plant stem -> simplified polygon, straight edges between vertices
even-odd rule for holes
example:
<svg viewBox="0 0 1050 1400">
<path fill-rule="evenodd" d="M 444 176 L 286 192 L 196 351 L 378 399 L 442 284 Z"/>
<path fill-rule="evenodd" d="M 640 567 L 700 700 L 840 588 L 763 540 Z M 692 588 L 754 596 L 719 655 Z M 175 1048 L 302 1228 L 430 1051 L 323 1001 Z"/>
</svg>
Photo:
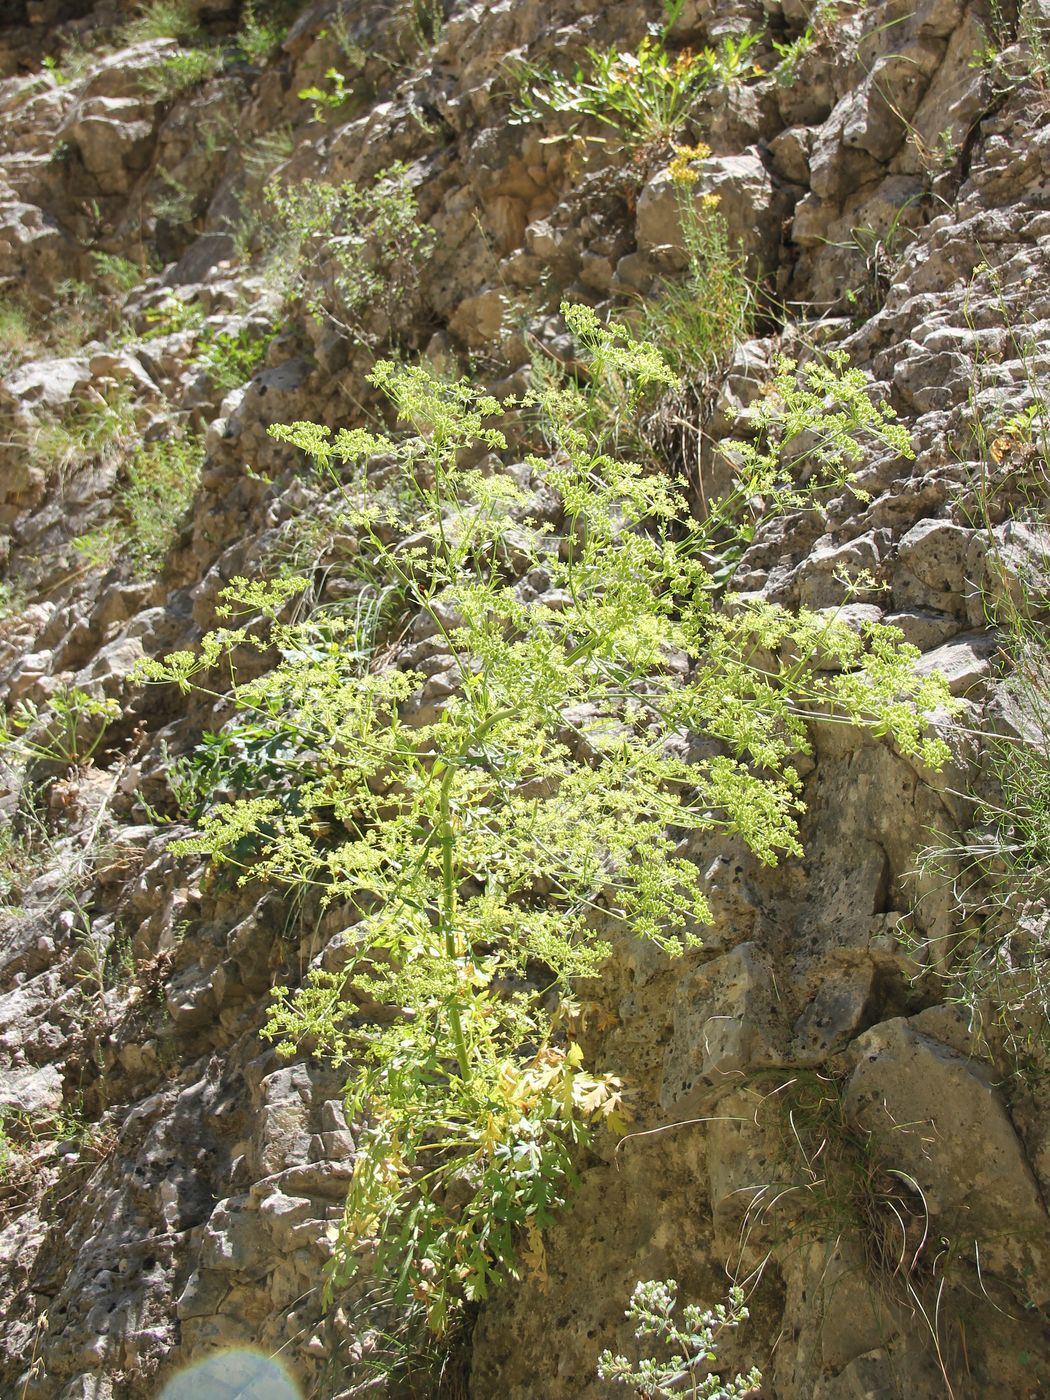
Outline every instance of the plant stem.
<svg viewBox="0 0 1050 1400">
<path fill-rule="evenodd" d="M 440 922 L 444 937 L 446 954 L 454 963 L 458 961 L 459 951 L 455 926 L 456 891 L 453 864 L 454 833 L 452 828 L 450 795 L 455 769 L 448 765 L 441 776 L 440 797 L 440 839 L 442 859 L 442 898 Z M 456 1056 L 461 1076 L 465 1080 L 470 1079 L 470 1065 L 457 996 L 454 992 L 449 1002 L 449 1019 Z"/>
</svg>

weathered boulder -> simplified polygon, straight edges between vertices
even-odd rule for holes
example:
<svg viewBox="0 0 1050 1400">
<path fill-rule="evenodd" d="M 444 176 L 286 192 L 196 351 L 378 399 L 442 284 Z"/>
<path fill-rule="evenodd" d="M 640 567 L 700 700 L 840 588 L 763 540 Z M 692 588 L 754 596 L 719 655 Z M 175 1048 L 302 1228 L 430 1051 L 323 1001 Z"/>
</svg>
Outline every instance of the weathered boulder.
<svg viewBox="0 0 1050 1400">
<path fill-rule="evenodd" d="M 17 287 L 30 303 L 40 306 L 49 304 L 50 294 L 67 270 L 72 247 L 55 217 L 33 204 L 13 199 L 0 199 L 0 284 L 9 292 Z"/>
<path fill-rule="evenodd" d="M 741 247 L 748 256 L 751 271 L 757 276 L 776 265 L 781 222 L 787 210 L 783 196 L 778 192 L 757 148 L 738 155 L 709 157 L 702 163 L 699 181 L 689 187 L 676 184 L 666 168 L 651 178 L 639 194 L 636 215 L 636 236 L 640 251 L 667 267 L 684 267 L 686 256 L 682 238 L 680 209 L 682 200 L 700 207 L 705 200 L 716 199 L 718 212 L 724 217 L 732 243 Z"/>
<path fill-rule="evenodd" d="M 99 190 L 106 195 L 123 194 L 129 190 L 136 174 L 144 170 L 151 147 L 154 128 L 151 109 L 138 98 L 94 96 L 80 99 L 60 129 L 59 138 L 75 144 L 85 167 L 96 180 Z"/>
<path fill-rule="evenodd" d="M 51 1126 L 51 1121 L 61 1113 L 64 1101 L 63 1075 L 54 1064 L 48 1064 L 33 1068 L 0 1068 L 0 1107 L 33 1128 L 40 1130 Z"/>
<path fill-rule="evenodd" d="M 853 1050 L 856 1062 L 844 1100 L 850 1119 L 871 1136 L 871 1144 L 886 1167 L 902 1173 L 921 1193 L 932 1233 L 947 1237 L 982 1269 L 1025 1279 L 1026 1294 L 1040 1307 L 1050 1296 L 1046 1267 L 1050 1245 L 1050 1221 L 1025 1151 L 989 1068 L 921 1033 L 917 1023 L 899 1017 L 873 1028 L 858 1039 Z"/>
</svg>

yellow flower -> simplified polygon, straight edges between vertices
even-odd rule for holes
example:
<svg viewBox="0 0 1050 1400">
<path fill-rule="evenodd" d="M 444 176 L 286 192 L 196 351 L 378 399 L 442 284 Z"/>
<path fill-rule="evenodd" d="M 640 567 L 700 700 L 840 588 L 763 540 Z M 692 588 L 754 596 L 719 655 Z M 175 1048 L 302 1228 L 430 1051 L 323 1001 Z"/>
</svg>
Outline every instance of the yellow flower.
<svg viewBox="0 0 1050 1400">
<path fill-rule="evenodd" d="M 696 183 L 700 173 L 690 168 L 693 163 L 706 159 L 710 154 L 710 148 L 702 142 L 692 146 L 674 146 L 674 155 L 669 163 L 668 169 L 672 182 L 679 186 L 688 186 Z"/>
</svg>

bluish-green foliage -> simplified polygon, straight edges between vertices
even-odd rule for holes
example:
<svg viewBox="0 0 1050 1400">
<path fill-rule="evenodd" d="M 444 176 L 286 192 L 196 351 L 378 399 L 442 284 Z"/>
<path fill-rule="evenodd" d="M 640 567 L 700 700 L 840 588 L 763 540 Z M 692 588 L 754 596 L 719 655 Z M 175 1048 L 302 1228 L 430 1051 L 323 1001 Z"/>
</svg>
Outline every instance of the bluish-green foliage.
<svg viewBox="0 0 1050 1400">
<path fill-rule="evenodd" d="M 693 1400 L 740 1400 L 756 1391 L 762 1375 L 754 1368 L 726 1383 L 709 1369 L 717 1357 L 717 1343 L 723 1331 L 736 1328 L 749 1317 L 741 1288 L 732 1289 L 727 1303 L 708 1310 L 687 1303 L 678 1316 L 677 1282 L 639 1282 L 634 1290 L 625 1316 L 635 1324 L 635 1338 L 657 1348 L 658 1354 L 635 1360 L 605 1351 L 599 1359 L 598 1372 L 600 1379 L 632 1386 L 636 1395 L 647 1397 L 687 1395 Z"/>
</svg>

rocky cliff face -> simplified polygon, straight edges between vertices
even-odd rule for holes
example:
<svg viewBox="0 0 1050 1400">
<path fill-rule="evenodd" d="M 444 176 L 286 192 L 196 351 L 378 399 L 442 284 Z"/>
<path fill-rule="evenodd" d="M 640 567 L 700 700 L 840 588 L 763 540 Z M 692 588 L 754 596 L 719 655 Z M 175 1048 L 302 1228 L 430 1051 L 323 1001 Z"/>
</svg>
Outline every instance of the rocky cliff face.
<svg viewBox="0 0 1050 1400">
<path fill-rule="evenodd" d="M 989 616 L 1002 592 L 1045 580 L 1046 538 L 1016 508 L 1042 486 L 1036 433 L 1009 424 L 1043 401 L 1050 306 L 1050 115 L 1038 9 L 1023 16 L 1024 46 L 977 0 L 841 3 L 812 17 L 794 0 L 685 1 L 670 34 L 675 49 L 763 29 L 760 68 L 814 23 L 788 70 L 713 87 L 696 107 L 690 132 L 709 146 L 695 194 L 712 194 L 777 304 L 723 375 L 692 400 L 701 474 L 717 470 L 713 443 L 742 426 L 777 353 L 813 341 L 845 351 L 911 431 L 917 456 L 866 459 L 854 494 L 773 521 L 738 561 L 732 588 L 790 606 L 839 607 L 896 623 L 966 703 L 949 767 L 932 774 L 868 732 L 823 724 L 805 784 L 804 857 L 766 870 L 731 841 L 696 844 L 715 914 L 702 951 L 676 962 L 624 941 L 596 994 L 595 1053 L 631 1086 L 632 1134 L 583 1154 L 577 1198 L 545 1234 L 545 1262 L 474 1310 L 440 1381 L 391 1356 L 400 1321 L 365 1285 L 329 1302 L 320 1287 L 355 1154 L 338 1072 L 316 1057 L 283 1062 L 260 1034 L 272 984 L 297 980 L 340 927 L 306 899 L 217 877 L 196 858 L 172 854 L 170 772 L 226 712 L 127 679 L 137 659 L 195 644 L 232 576 L 264 577 L 288 559 L 338 590 L 341 558 L 324 489 L 264 430 L 273 422 L 356 423 L 370 400 L 364 377 L 379 342 L 519 388 L 535 346 L 571 359 L 559 301 L 628 305 L 682 266 L 667 145 L 629 163 L 612 143 L 549 140 L 558 123 L 510 124 L 509 55 L 544 64 L 612 46 L 635 52 L 655 7 L 584 0 L 323 4 L 285 15 L 287 35 L 251 54 L 236 47 L 233 3 L 196 6 L 216 63 L 180 87 L 170 79 L 179 39 L 147 36 L 115 50 L 116 6 L 31 0 L 0 12 L 0 293 L 5 311 L 0 446 L 0 679 L 7 705 L 46 707 L 74 687 L 114 707 L 91 762 L 81 761 L 102 716 L 73 716 L 74 741 L 5 773 L 5 897 L 0 913 L 0 1094 L 7 1159 L 0 1185 L 0 1391 L 23 1400 L 146 1400 L 180 1369 L 222 1347 L 253 1346 L 280 1358 L 309 1397 L 446 1392 L 527 1400 L 598 1396 L 597 1352 L 628 1344 L 622 1310 L 636 1279 L 677 1277 L 687 1297 L 714 1302 L 732 1277 L 747 1280 L 752 1316 L 722 1360 L 757 1363 L 776 1400 L 1043 1395 L 1050 1382 L 1050 1119 L 1038 1053 L 1018 1066 L 946 993 L 961 917 L 949 878 L 915 865 L 932 832 L 965 833 L 982 782 L 980 727 L 1009 719 Z M 282 292 L 264 258 L 268 179 L 370 182 L 401 161 L 433 243 L 417 282 L 341 326 Z M 127 532 L 129 464 L 137 450 L 182 434 L 203 442 L 203 469 L 162 556 L 138 560 Z M 336 68 L 351 82 L 351 98 L 316 113 L 297 95 Z M 430 648 L 431 702 L 448 693 L 451 657 Z"/>
</svg>

